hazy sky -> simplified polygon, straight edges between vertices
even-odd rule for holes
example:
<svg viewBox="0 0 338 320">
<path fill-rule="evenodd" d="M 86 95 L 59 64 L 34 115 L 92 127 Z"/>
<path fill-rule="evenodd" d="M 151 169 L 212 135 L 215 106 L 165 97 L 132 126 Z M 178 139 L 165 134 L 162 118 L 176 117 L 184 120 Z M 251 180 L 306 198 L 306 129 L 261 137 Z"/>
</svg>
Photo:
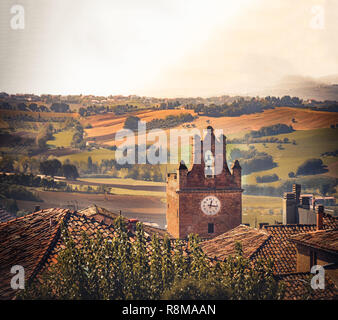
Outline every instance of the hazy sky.
<svg viewBox="0 0 338 320">
<path fill-rule="evenodd" d="M 0 90 L 12 93 L 93 94 L 101 95 L 118 94 L 133 94 L 153 96 L 202 96 L 226 94 L 243 94 L 268 87 L 277 83 L 285 76 L 298 75 L 315 78 L 338 73 L 338 0 L 133 0 L 0 0 Z M 11 7 L 16 4 L 22 5 L 25 11 L 25 28 L 14 31 L 11 27 Z"/>
</svg>

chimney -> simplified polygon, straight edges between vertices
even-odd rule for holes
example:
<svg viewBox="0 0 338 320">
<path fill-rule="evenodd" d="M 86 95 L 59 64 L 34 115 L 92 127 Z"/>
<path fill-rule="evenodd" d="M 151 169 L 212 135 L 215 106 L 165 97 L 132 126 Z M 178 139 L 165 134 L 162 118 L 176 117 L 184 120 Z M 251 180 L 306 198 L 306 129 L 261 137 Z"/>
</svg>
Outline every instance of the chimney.
<svg viewBox="0 0 338 320">
<path fill-rule="evenodd" d="M 300 203 L 301 186 L 300 184 L 299 184 L 293 184 L 292 189 L 293 192 L 296 196 L 296 205 L 299 205 Z"/>
<path fill-rule="evenodd" d="M 323 205 L 319 205 L 317 211 L 317 230 L 322 230 L 323 228 L 323 221 L 324 207 Z"/>
<path fill-rule="evenodd" d="M 296 194 L 292 192 L 286 192 L 288 193 L 284 193 L 283 202 L 283 224 L 298 224 L 299 219 L 298 214 L 298 209 L 296 203 Z"/>
</svg>

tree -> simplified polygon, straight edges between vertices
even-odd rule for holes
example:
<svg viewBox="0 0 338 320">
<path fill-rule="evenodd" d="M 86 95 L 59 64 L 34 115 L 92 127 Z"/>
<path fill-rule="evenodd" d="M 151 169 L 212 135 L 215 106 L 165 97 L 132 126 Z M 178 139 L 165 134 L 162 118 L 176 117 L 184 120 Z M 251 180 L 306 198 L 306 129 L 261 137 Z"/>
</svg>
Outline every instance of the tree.
<svg viewBox="0 0 338 320">
<path fill-rule="evenodd" d="M 31 111 L 35 112 L 39 110 L 38 105 L 35 103 L 31 103 L 28 107 Z"/>
<path fill-rule="evenodd" d="M 306 160 L 303 164 L 298 167 L 296 174 L 299 175 L 312 175 L 324 173 L 328 171 L 327 167 L 324 165 L 322 160 L 320 159 L 308 159 L 310 160 Z"/>
<path fill-rule="evenodd" d="M 14 168 L 13 163 L 14 165 L 14 160 L 11 158 L 7 157 L 3 157 L 0 162 L 0 171 L 5 172 L 13 172 L 14 170 Z"/>
<path fill-rule="evenodd" d="M 68 179 L 76 180 L 79 176 L 76 166 L 71 164 L 66 164 L 62 165 L 62 170 L 63 176 L 67 178 Z"/>
<path fill-rule="evenodd" d="M 62 103 L 53 103 L 50 108 L 52 112 L 61 113 L 59 112 L 65 113 L 70 111 L 69 106 L 68 104 Z"/>
<path fill-rule="evenodd" d="M 133 131 L 137 131 L 138 129 L 138 124 L 140 120 L 138 117 L 134 116 L 128 116 L 125 121 L 124 126 L 125 129 L 129 129 Z"/>
<path fill-rule="evenodd" d="M 289 172 L 288 174 L 289 178 L 295 178 L 295 176 L 296 176 L 294 172 Z"/>
<path fill-rule="evenodd" d="M 93 164 L 91 156 L 88 156 L 87 160 L 87 164 L 88 172 L 92 172 Z"/>
<path fill-rule="evenodd" d="M 54 160 L 48 160 L 41 162 L 40 163 L 40 173 L 46 175 L 52 176 L 53 177 L 58 173 L 62 166 L 60 161 L 56 159 L 52 159 Z"/>
</svg>

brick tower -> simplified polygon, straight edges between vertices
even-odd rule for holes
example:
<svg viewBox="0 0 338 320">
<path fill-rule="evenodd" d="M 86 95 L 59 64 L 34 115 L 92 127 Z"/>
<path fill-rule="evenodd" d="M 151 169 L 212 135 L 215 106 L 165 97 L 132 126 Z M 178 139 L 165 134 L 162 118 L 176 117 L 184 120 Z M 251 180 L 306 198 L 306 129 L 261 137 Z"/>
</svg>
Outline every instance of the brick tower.
<svg viewBox="0 0 338 320">
<path fill-rule="evenodd" d="M 193 161 L 188 170 L 184 163 L 180 163 L 177 173 L 172 173 L 168 174 L 167 183 L 167 208 L 166 215 L 168 232 L 175 238 L 184 238 L 191 233 L 197 233 L 203 238 L 210 238 L 221 234 L 241 224 L 242 214 L 241 168 L 237 159 L 232 167 L 232 173 L 228 168 L 226 160 L 226 145 L 225 136 L 223 136 L 223 167 L 221 173 L 215 174 L 206 171 L 205 154 L 209 152 L 215 158 L 215 136 L 212 127 L 208 127 L 209 141 L 211 140 L 210 150 L 201 155 L 200 161 Z M 203 150 L 203 141 L 201 141 L 201 150 Z M 197 153 L 193 152 L 194 160 Z"/>
</svg>

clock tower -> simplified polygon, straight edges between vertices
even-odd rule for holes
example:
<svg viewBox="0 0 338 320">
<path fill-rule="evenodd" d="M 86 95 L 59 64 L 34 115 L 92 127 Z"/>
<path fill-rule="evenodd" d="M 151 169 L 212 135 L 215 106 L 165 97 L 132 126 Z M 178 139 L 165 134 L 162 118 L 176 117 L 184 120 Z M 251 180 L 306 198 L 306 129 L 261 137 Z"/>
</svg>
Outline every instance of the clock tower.
<svg viewBox="0 0 338 320">
<path fill-rule="evenodd" d="M 209 150 L 203 150 L 203 141 L 198 141 L 201 145 L 201 152 L 197 153 L 193 152 L 193 161 L 189 169 L 181 162 L 176 173 L 169 173 L 167 179 L 167 208 L 166 215 L 168 232 L 175 238 L 185 238 L 191 233 L 196 233 L 202 238 L 210 238 L 221 234 L 241 224 L 242 214 L 241 168 L 237 159 L 233 164 L 231 173 L 227 165 L 226 158 L 226 145 L 225 136 L 223 136 L 223 158 L 222 170 L 217 173 L 210 168 L 209 158 L 216 159 L 215 142 L 219 143 L 214 134 L 213 128 L 209 126 L 207 135 L 204 140 L 211 141 Z M 196 157 L 202 157 L 197 160 Z"/>
</svg>

